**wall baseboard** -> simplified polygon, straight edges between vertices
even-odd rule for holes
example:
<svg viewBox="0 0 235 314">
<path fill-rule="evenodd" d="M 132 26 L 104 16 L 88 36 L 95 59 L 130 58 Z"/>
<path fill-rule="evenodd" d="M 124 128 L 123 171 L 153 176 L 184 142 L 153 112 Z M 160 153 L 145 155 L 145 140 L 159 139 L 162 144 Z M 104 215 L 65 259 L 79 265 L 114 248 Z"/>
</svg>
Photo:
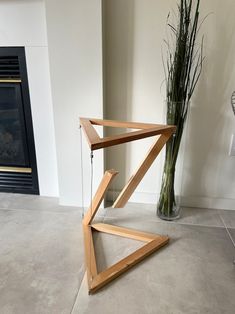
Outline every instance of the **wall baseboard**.
<svg viewBox="0 0 235 314">
<path fill-rule="evenodd" d="M 216 209 L 235 210 L 235 199 L 215 198 L 204 197 L 186 196 L 182 196 L 180 199 L 181 206 L 187 207 L 206 208 L 212 209 Z M 153 204 L 157 204 L 157 199 L 158 201 L 159 194 L 152 193 L 136 192 L 135 192 L 130 199 L 130 202 L 138 203 Z M 111 201 L 115 200 L 121 191 L 109 191 L 107 195 L 107 199 Z"/>
</svg>

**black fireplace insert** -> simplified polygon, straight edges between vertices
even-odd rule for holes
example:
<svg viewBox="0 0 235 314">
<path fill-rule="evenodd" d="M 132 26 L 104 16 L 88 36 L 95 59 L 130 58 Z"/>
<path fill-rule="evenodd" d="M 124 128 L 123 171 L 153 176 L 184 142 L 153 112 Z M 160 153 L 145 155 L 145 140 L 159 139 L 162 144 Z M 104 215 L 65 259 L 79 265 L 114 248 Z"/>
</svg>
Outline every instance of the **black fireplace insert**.
<svg viewBox="0 0 235 314">
<path fill-rule="evenodd" d="M 38 178 L 33 130 L 31 111 L 28 83 L 26 64 L 25 51 L 24 47 L 0 47 L 0 191 L 5 192 L 9 192 L 33 194 L 39 194 Z"/>
</svg>

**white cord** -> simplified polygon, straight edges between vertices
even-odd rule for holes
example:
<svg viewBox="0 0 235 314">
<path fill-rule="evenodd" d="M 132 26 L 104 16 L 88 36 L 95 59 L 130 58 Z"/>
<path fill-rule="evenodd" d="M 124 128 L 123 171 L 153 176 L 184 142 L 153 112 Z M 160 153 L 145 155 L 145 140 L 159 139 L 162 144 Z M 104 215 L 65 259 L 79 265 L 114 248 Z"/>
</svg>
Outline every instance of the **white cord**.
<svg viewBox="0 0 235 314">
<path fill-rule="evenodd" d="M 81 186 L 82 202 L 82 220 L 84 217 L 85 210 L 84 199 L 84 181 L 83 164 L 83 148 L 82 137 L 81 124 L 80 126 L 80 158 L 81 174 Z"/>
<path fill-rule="evenodd" d="M 93 160 L 94 154 L 93 156 L 93 151 L 91 151 L 90 156 L 90 165 L 91 169 L 90 184 L 90 201 L 91 211 L 91 215 L 93 215 Z M 91 264 L 91 258 L 92 248 L 91 250 L 92 244 L 92 242 L 91 235 L 90 240 L 90 266 Z M 91 282 L 93 278 L 92 277 L 92 273 L 91 276 Z"/>
<path fill-rule="evenodd" d="M 93 160 L 94 154 L 93 156 L 93 151 L 91 151 L 90 156 L 91 167 L 91 171 L 90 186 L 90 193 L 91 207 L 91 211 L 93 214 L 93 206 L 92 202 L 93 186 Z"/>
</svg>

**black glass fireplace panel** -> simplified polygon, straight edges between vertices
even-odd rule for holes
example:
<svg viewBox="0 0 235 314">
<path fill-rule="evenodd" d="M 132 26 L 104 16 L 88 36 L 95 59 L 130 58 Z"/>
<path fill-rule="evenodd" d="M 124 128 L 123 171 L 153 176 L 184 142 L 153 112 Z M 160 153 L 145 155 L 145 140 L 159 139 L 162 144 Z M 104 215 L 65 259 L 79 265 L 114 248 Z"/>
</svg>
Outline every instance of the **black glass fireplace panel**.
<svg viewBox="0 0 235 314">
<path fill-rule="evenodd" d="M 24 119 L 24 115 L 22 103 L 21 88 L 19 83 L 5 83 L 0 85 L 0 165 L 5 166 L 19 166 L 26 167 L 29 165 L 25 126 Z"/>
</svg>

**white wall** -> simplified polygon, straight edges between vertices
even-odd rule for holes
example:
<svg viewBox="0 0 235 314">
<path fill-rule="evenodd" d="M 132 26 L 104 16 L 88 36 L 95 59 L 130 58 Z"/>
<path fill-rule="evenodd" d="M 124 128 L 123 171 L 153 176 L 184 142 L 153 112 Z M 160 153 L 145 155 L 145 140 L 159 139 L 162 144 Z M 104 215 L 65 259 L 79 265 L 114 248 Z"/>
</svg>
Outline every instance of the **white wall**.
<svg viewBox="0 0 235 314">
<path fill-rule="evenodd" d="M 235 157 L 229 157 L 228 154 L 230 144 L 231 136 L 235 131 L 235 118 L 231 111 L 230 101 L 231 95 L 235 88 L 235 65 L 234 61 L 235 49 L 235 40 L 234 36 L 235 22 L 234 16 L 235 4 L 234 0 L 228 0 L 224 1 L 222 6 L 219 0 L 202 1 L 202 16 L 209 12 L 214 12 L 207 19 L 203 28 L 205 35 L 205 51 L 206 59 L 203 73 L 193 100 L 190 117 L 185 155 L 183 188 L 184 202 L 196 203 L 200 206 L 235 209 Z"/>
<path fill-rule="evenodd" d="M 189 122 L 185 139 L 185 150 L 182 146 L 179 164 L 183 163 L 182 178 L 182 187 L 176 187 L 181 191 L 183 204 L 189 206 L 235 209 L 235 158 L 228 155 L 231 134 L 235 132 L 235 120 L 230 107 L 230 97 L 235 87 L 235 67 L 234 63 L 235 47 L 235 39 L 233 35 L 235 24 L 234 14 L 235 8 L 235 0 L 224 0 L 222 6 L 220 0 L 201 1 L 201 19 L 207 14 L 213 12 L 204 23 L 202 29 L 205 36 L 205 48 L 204 53 L 206 57 L 203 72 L 193 98 Z M 164 79 L 161 53 L 166 25 L 166 16 L 171 9 L 176 10 L 176 0 L 157 0 L 104 0 L 104 17 L 105 25 L 104 38 L 105 68 L 105 114 L 106 118 L 160 123 L 164 121 L 163 107 L 165 95 L 162 83 Z M 125 182 L 127 178 L 137 165 L 150 144 L 151 140 L 145 140 L 142 144 L 137 142 L 108 150 L 106 158 L 107 167 L 116 169 L 123 173 L 113 188 L 119 190 Z M 145 179 L 138 188 L 132 200 L 142 202 L 156 203 L 160 185 L 163 160 L 162 155 L 150 170 Z"/>
<path fill-rule="evenodd" d="M 46 196 L 58 196 L 58 189 L 57 166 L 55 145 L 54 128 L 52 105 L 50 86 L 48 57 L 46 28 L 44 2 L 40 0 L 26 1 L 28 0 L 15 0 L 7 1 L 0 0 L 0 46 L 25 46 L 26 54 L 26 59 L 28 75 L 32 114 L 36 151 L 37 163 L 39 180 L 40 194 Z"/>
<path fill-rule="evenodd" d="M 81 179 L 82 175 L 81 171 L 79 121 L 79 116 L 103 118 L 102 87 L 102 31 L 101 8 L 101 0 L 45 0 L 48 37 L 50 67 L 54 113 L 58 166 L 59 187 L 60 195 L 60 203 L 70 205 L 81 205 L 82 199 Z M 90 166 L 88 145 L 83 141 L 83 149 L 85 197 L 86 206 L 90 200 Z M 103 156 L 101 151 L 95 152 L 94 165 L 94 190 L 103 174 Z"/>
</svg>

